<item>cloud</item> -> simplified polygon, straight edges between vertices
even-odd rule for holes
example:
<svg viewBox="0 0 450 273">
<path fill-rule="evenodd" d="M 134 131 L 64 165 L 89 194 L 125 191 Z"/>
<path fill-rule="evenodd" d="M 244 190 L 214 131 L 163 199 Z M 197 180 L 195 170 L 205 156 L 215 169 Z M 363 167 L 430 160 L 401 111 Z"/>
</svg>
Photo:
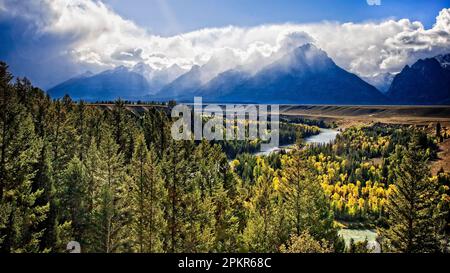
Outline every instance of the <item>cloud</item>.
<svg viewBox="0 0 450 273">
<path fill-rule="evenodd" d="M 450 9 L 444 9 L 440 13 L 434 26 L 430 29 L 425 29 L 421 22 L 412 22 L 406 18 L 398 21 L 390 20 L 379 23 L 374 23 L 356 24 L 352 23 L 342 24 L 318 24 L 305 27 L 308 33 L 313 33 L 319 45 L 333 57 L 337 63 L 345 68 L 362 76 L 374 76 L 380 73 L 394 73 L 399 71 L 407 64 L 411 64 L 420 58 L 429 57 L 444 53 L 449 53 L 450 49 L 450 26 L 449 22 L 450 14 Z"/>
<path fill-rule="evenodd" d="M 376 77 L 384 73 L 395 73 L 420 58 L 433 56 L 450 51 L 450 9 L 443 9 L 437 17 L 435 26 L 426 30 L 422 23 L 406 19 L 375 22 L 351 23 L 325 22 L 306 24 L 292 24 L 262 25 L 254 27 L 241 27 L 231 26 L 220 28 L 208 28 L 169 37 L 153 35 L 129 20 L 124 19 L 99 0 L 0 0 L 0 26 L 11 26 L 6 30 L 2 27 L 0 38 L 9 37 L 21 37 L 7 40 L 9 44 L 0 52 L 0 58 L 8 57 L 12 61 L 18 54 L 22 54 L 22 60 L 30 59 L 38 57 L 23 52 L 35 52 L 47 59 L 45 70 L 39 72 L 30 72 L 46 87 L 63 77 L 69 77 L 71 73 L 85 69 L 98 71 L 122 65 L 131 67 L 140 62 L 148 64 L 153 69 L 167 69 L 175 64 L 187 70 L 194 65 L 208 65 L 210 72 L 204 80 L 208 80 L 216 74 L 238 66 L 253 72 L 296 47 L 311 41 L 323 49 L 342 67 L 363 77 Z M 53 76 L 43 77 L 43 71 Z M 27 34 L 16 35 L 20 31 Z M 21 66 L 16 61 L 14 65 Z M 59 65 L 52 66 L 53 62 Z M 40 61 L 30 60 L 35 63 Z"/>
<path fill-rule="evenodd" d="M 140 62 L 144 60 L 142 57 L 142 52 L 144 51 L 140 48 L 130 48 L 132 49 L 117 50 L 111 55 L 112 59 L 114 59 L 120 61 Z"/>
</svg>

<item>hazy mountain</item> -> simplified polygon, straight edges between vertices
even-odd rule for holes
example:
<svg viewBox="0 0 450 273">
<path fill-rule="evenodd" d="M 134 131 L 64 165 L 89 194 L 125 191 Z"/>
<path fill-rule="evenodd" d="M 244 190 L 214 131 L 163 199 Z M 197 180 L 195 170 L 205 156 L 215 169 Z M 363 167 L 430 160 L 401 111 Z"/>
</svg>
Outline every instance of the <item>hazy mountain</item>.
<svg viewBox="0 0 450 273">
<path fill-rule="evenodd" d="M 95 100 L 109 100 L 118 98 L 129 99 L 135 99 L 154 94 L 158 92 L 163 87 L 187 71 L 176 64 L 164 69 L 156 69 L 144 63 L 139 63 L 129 69 L 123 66 L 96 74 L 88 72 L 68 80 L 48 90 L 49 94 L 54 97 L 61 97 L 69 93 L 74 99 Z"/>
<path fill-rule="evenodd" d="M 380 74 L 365 81 L 357 76 L 342 69 L 323 51 L 311 44 L 307 44 L 297 48 L 268 65 L 264 64 L 253 74 L 248 67 L 240 66 L 221 72 L 219 72 L 230 64 L 219 62 L 214 58 L 202 66 L 194 66 L 188 71 L 176 65 L 163 69 L 157 69 L 141 62 L 131 68 L 120 67 L 97 74 L 87 72 L 58 85 L 48 91 L 52 97 L 62 97 L 67 93 L 75 99 L 94 100 L 132 99 L 193 101 L 194 96 L 202 96 L 205 102 L 289 103 L 297 104 L 450 104 L 450 54 L 417 61 L 412 67 L 407 66 L 398 74 Z M 389 91 L 384 95 L 374 87 Z M 391 86 L 387 87 L 392 80 Z"/>
<path fill-rule="evenodd" d="M 407 66 L 395 77 L 391 86 L 387 94 L 391 100 L 392 103 L 401 104 L 450 104 L 450 54 L 446 55 L 443 55 L 432 58 L 423 59 L 419 60 L 411 66 Z"/>
<path fill-rule="evenodd" d="M 207 83 L 206 85 L 202 86 L 198 93 L 206 99 L 213 100 L 217 98 L 223 98 L 228 97 L 232 100 L 234 88 L 247 80 L 251 77 L 251 74 L 240 70 L 238 69 L 229 70 L 219 74 L 219 75 Z"/>
<path fill-rule="evenodd" d="M 92 76 L 95 75 L 94 73 L 90 71 L 87 71 L 71 79 L 75 79 L 79 78 L 77 79 L 83 78 L 87 78 Z"/>
<path fill-rule="evenodd" d="M 389 73 L 380 73 L 377 75 L 370 77 L 361 77 L 363 80 L 377 88 L 377 89 L 383 93 L 386 93 L 389 89 L 395 76 L 395 73 L 391 73 L 387 72 Z"/>
<path fill-rule="evenodd" d="M 213 55 L 203 66 L 194 65 L 191 70 L 175 79 L 175 80 L 164 87 L 154 96 L 160 99 L 171 99 L 175 98 L 180 99 L 188 98 L 192 99 L 194 95 L 198 95 L 203 86 L 208 85 L 209 82 L 214 81 L 215 77 L 226 71 L 236 63 L 236 57 L 232 51 L 225 50 L 221 56 Z M 228 56 L 225 58 L 222 56 Z"/>
<path fill-rule="evenodd" d="M 187 72 L 187 70 L 182 68 L 176 64 L 166 68 L 160 69 L 156 69 L 145 63 L 140 62 L 130 69 L 133 72 L 135 72 L 143 76 L 147 81 L 150 87 L 150 95 L 156 94 L 165 86 L 170 83 L 178 77 L 183 74 Z"/>
<path fill-rule="evenodd" d="M 98 74 L 94 75 L 91 73 L 84 74 L 71 79 L 60 84 L 48 90 L 48 92 L 52 97 L 57 98 L 63 97 L 65 94 L 69 94 L 75 100 L 81 99 L 89 101 L 102 100 L 113 100 L 118 98 L 129 99 L 137 98 L 149 93 L 150 91 L 150 87 L 146 79 L 141 75 L 122 66 L 112 70 L 108 70 Z"/>
<path fill-rule="evenodd" d="M 310 44 L 298 48 L 269 65 L 253 76 L 246 75 L 238 71 L 229 71 L 218 76 L 209 83 L 199 89 L 198 95 L 202 95 L 205 101 L 242 102 L 275 103 L 346 104 L 375 104 L 386 103 L 386 99 L 378 90 L 355 75 L 348 72 L 337 66 L 325 52 Z"/>
<path fill-rule="evenodd" d="M 173 99 L 179 99 L 185 97 L 193 97 L 202 85 L 202 70 L 200 66 L 194 65 L 191 70 L 175 79 L 175 80 L 164 87 L 156 94 L 155 93 L 155 98 L 164 100 Z"/>
</svg>

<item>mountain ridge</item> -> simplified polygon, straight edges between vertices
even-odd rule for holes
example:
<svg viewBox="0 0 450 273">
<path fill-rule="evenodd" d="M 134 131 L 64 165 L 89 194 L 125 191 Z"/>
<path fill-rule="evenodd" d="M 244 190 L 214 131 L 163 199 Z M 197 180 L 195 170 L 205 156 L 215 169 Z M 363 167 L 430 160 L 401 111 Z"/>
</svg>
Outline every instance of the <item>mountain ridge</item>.
<svg viewBox="0 0 450 273">
<path fill-rule="evenodd" d="M 220 101 L 236 100 L 246 102 L 250 101 L 261 103 L 324 103 L 337 104 L 342 103 L 346 104 L 357 103 L 367 104 L 382 103 L 386 101 L 383 95 L 374 87 L 365 82 L 357 76 L 348 72 L 337 66 L 331 58 L 322 50 L 311 44 L 306 44 L 285 55 L 280 59 L 265 67 L 261 71 L 239 83 L 226 92 L 224 96 L 217 96 L 209 97 L 208 94 L 218 94 L 207 89 L 202 92 L 205 101 L 211 100 Z M 346 94 L 341 94 L 342 90 L 346 90 Z"/>
<path fill-rule="evenodd" d="M 150 92 L 150 86 L 143 76 L 137 73 L 130 71 L 124 67 L 117 67 L 117 68 L 99 73 L 92 76 L 84 77 L 75 77 L 55 86 L 47 91 L 49 95 L 55 98 L 60 98 L 67 94 L 76 100 L 80 99 L 89 101 L 102 100 L 113 100 L 119 98 L 137 98 L 142 95 L 142 91 L 146 92 Z M 128 91 L 125 97 L 124 95 L 124 90 Z"/>
<path fill-rule="evenodd" d="M 194 65 L 189 71 L 177 66 L 172 66 L 171 71 L 161 71 L 143 63 L 139 63 L 130 68 L 122 66 L 95 74 L 89 71 L 66 81 L 48 90 L 52 97 L 61 97 L 67 93 L 75 99 L 91 100 L 113 100 L 119 98 L 128 99 L 192 101 L 194 96 L 202 96 L 205 102 L 277 103 L 296 104 L 362 104 L 366 105 L 385 104 L 450 104 L 450 54 L 419 60 L 411 66 L 407 65 L 399 74 L 379 75 L 381 79 L 393 80 L 386 92 L 382 92 L 368 82 L 367 78 L 362 78 L 341 68 L 330 58 L 326 52 L 309 43 L 295 49 L 252 73 L 241 66 L 226 70 L 212 77 L 209 69 L 214 61 L 208 62 L 204 66 Z M 430 88 L 439 91 L 430 92 Z"/>
<path fill-rule="evenodd" d="M 410 66 L 408 65 L 404 67 L 400 73 L 395 76 L 391 86 L 386 95 L 392 99 L 392 103 L 399 104 L 450 104 L 450 54 L 445 55 L 440 55 L 432 58 L 420 59 Z"/>
</svg>

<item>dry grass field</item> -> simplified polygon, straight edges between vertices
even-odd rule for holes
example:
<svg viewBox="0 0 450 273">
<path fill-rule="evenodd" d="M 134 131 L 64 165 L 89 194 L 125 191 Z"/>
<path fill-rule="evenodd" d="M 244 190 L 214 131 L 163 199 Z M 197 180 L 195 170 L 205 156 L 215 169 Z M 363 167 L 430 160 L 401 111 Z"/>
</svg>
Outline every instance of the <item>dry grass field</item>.
<svg viewBox="0 0 450 273">
<path fill-rule="evenodd" d="M 444 126 L 450 127 L 450 106 L 338 106 L 316 105 L 284 105 L 279 107 L 282 115 L 293 116 L 330 121 L 335 121 L 341 128 L 345 128 L 349 126 L 360 124 L 368 124 L 377 122 L 399 124 L 426 125 L 439 122 Z"/>
</svg>

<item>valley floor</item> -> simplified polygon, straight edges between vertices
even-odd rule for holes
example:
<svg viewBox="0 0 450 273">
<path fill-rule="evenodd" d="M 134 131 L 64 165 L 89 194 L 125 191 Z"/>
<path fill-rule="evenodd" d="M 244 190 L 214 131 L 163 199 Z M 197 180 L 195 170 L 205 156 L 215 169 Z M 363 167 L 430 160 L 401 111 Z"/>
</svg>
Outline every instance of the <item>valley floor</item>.
<svg viewBox="0 0 450 273">
<path fill-rule="evenodd" d="M 282 115 L 291 116 L 296 116 L 313 119 L 319 119 L 329 121 L 333 121 L 341 127 L 345 129 L 354 125 L 375 123 L 379 122 L 383 123 L 398 124 L 425 125 L 432 123 L 440 122 L 444 126 L 450 126 L 450 106 L 346 106 L 306 105 L 284 105 L 279 108 Z"/>
</svg>

